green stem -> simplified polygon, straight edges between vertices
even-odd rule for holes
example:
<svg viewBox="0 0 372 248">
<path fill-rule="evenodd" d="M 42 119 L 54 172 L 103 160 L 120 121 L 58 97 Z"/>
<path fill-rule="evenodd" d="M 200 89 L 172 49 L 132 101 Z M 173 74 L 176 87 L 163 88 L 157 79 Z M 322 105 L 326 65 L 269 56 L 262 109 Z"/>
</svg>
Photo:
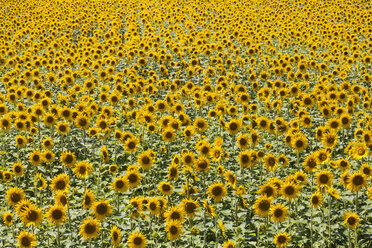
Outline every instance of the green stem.
<svg viewBox="0 0 372 248">
<path fill-rule="evenodd" d="M 331 226 L 330 222 L 331 216 L 331 201 L 332 199 L 330 195 L 329 197 L 328 212 L 328 237 L 329 235 L 328 243 L 328 247 L 330 247 L 331 243 L 332 236 L 331 235 Z"/>
</svg>

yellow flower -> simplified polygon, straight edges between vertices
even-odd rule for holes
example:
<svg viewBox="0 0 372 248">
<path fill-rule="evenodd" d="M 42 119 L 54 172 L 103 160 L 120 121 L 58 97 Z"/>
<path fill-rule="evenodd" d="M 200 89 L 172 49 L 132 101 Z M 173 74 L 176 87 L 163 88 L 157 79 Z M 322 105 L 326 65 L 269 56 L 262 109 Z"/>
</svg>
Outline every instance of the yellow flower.
<svg viewBox="0 0 372 248">
<path fill-rule="evenodd" d="M 183 230 L 181 222 L 173 220 L 171 220 L 167 223 L 166 228 L 167 232 L 168 232 L 167 236 L 170 241 L 181 239 L 180 238 L 183 232 Z"/>
<path fill-rule="evenodd" d="M 58 205 L 55 205 L 50 208 L 47 214 L 47 216 L 50 222 L 55 224 L 56 225 L 60 225 L 64 223 L 66 218 L 66 216 L 65 209 L 62 207 Z"/>
<path fill-rule="evenodd" d="M 291 239 L 291 238 L 288 233 L 284 232 L 285 233 L 280 233 L 276 234 L 274 238 L 274 242 L 277 247 L 283 247 L 287 245 L 288 245 L 288 244 Z"/>
<path fill-rule="evenodd" d="M 19 247 L 22 248 L 29 248 L 36 247 L 37 243 L 35 235 L 29 232 L 25 231 L 21 231 L 17 237 Z"/>
<path fill-rule="evenodd" d="M 110 204 L 109 205 L 109 200 L 102 200 L 94 203 L 92 208 L 93 210 L 93 214 L 95 215 L 98 220 L 102 220 L 106 218 L 106 217 L 111 215 L 112 213 L 112 208 Z"/>
<path fill-rule="evenodd" d="M 264 217 L 268 216 L 270 212 L 272 198 L 270 197 L 265 196 L 267 195 L 262 195 L 256 200 L 253 206 L 254 212 L 263 217 Z"/>
<path fill-rule="evenodd" d="M 115 224 L 111 229 L 110 234 L 111 232 L 112 243 L 114 247 L 117 247 L 120 243 L 122 238 L 121 235 L 121 231 Z"/>
<path fill-rule="evenodd" d="M 226 195 L 226 188 L 223 183 L 219 182 L 217 183 L 215 183 L 208 187 L 207 192 L 208 193 L 210 198 L 211 198 L 216 202 L 220 202 Z"/>
<path fill-rule="evenodd" d="M 347 227 L 350 228 L 355 229 L 359 224 L 360 219 L 358 215 L 357 214 L 357 213 L 352 212 L 348 212 L 344 214 L 344 220 Z"/>
<path fill-rule="evenodd" d="M 84 239 L 89 239 L 89 240 L 97 238 L 100 232 L 100 228 L 101 229 L 99 221 L 90 217 L 89 218 L 84 220 L 82 225 L 80 227 L 80 236 L 81 234 Z"/>
<path fill-rule="evenodd" d="M 133 232 L 135 233 L 131 233 L 128 238 L 128 244 L 129 248 L 145 248 L 147 245 L 147 240 L 146 236 L 141 233 L 137 232 Z"/>
</svg>

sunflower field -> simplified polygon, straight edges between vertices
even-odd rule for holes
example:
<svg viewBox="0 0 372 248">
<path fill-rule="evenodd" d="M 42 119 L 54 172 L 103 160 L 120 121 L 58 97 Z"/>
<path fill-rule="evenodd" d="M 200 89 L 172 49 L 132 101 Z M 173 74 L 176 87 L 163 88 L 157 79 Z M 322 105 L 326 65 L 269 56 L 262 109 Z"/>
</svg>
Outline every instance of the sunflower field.
<svg viewBox="0 0 372 248">
<path fill-rule="evenodd" d="M 300 247 L 329 247 L 372 248 L 372 2 L 368 0 L 26 0 L 0 0 L 0 247 L 8 248 L 57 247 L 201 248 Z"/>
</svg>

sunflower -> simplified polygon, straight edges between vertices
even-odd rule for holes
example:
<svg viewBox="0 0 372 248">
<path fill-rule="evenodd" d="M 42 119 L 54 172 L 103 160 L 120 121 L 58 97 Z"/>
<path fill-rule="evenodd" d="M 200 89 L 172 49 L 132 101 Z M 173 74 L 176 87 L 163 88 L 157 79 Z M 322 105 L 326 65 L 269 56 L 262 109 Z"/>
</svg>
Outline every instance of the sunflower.
<svg viewBox="0 0 372 248">
<path fill-rule="evenodd" d="M 333 132 L 328 132 L 324 134 L 322 138 L 322 144 L 323 144 L 325 148 L 332 148 L 337 144 L 338 138 L 337 134 Z"/>
<path fill-rule="evenodd" d="M 141 184 L 142 177 L 138 170 L 131 170 L 133 171 L 128 171 L 125 177 L 128 181 L 129 185 L 130 188 L 134 188 Z"/>
<path fill-rule="evenodd" d="M 186 152 L 182 154 L 182 161 L 185 167 L 189 167 L 193 166 L 195 159 L 195 154 L 191 152 L 187 151 Z"/>
<path fill-rule="evenodd" d="M 138 138 L 132 137 L 127 139 L 124 145 L 125 150 L 130 153 L 136 152 L 135 151 L 139 148 L 137 147 L 139 143 L 137 139 Z"/>
<path fill-rule="evenodd" d="M 338 160 L 337 163 L 338 167 L 341 171 L 345 171 L 350 168 L 350 164 L 346 159 L 342 158 Z"/>
<path fill-rule="evenodd" d="M 107 146 L 102 146 L 101 149 L 101 154 L 103 161 L 103 163 L 108 163 L 110 158 L 109 156 L 109 152 Z"/>
<path fill-rule="evenodd" d="M 181 236 L 183 232 L 183 228 L 181 222 L 173 220 L 171 220 L 167 223 L 166 227 L 166 231 L 168 232 L 167 236 L 169 240 L 173 241 L 174 240 L 178 240 Z"/>
<path fill-rule="evenodd" d="M 126 177 L 120 176 L 122 177 L 119 177 L 115 178 L 113 184 L 112 182 L 112 186 L 116 192 L 120 192 L 121 193 L 126 192 L 129 188 L 129 183 Z"/>
<path fill-rule="evenodd" d="M 239 135 L 236 140 L 237 140 L 238 147 L 242 150 L 247 148 L 249 145 L 249 136 L 247 134 L 243 133 Z"/>
<path fill-rule="evenodd" d="M 145 170 L 149 170 L 154 162 L 154 161 L 152 157 L 148 151 L 142 153 L 138 156 L 138 160 L 137 161 L 140 166 Z"/>
<path fill-rule="evenodd" d="M 159 216 L 160 210 L 160 203 L 157 198 L 152 198 L 148 201 L 147 205 L 150 213 L 157 216 L 158 214 Z"/>
<path fill-rule="evenodd" d="M 270 197 L 265 196 L 267 195 L 262 195 L 256 200 L 253 206 L 253 208 L 256 213 L 257 214 L 263 217 L 265 217 L 269 215 L 271 206 L 272 198 Z"/>
<path fill-rule="evenodd" d="M 340 194 L 334 187 L 330 186 L 331 187 L 326 187 L 327 190 L 330 195 L 336 199 L 340 199 Z"/>
<path fill-rule="evenodd" d="M 13 169 L 12 167 L 13 173 L 16 176 L 22 176 L 24 173 L 24 169 L 23 164 L 19 161 L 14 163 L 13 164 Z"/>
<path fill-rule="evenodd" d="M 122 238 L 121 235 L 121 231 L 115 224 L 111 229 L 110 233 L 111 235 L 111 240 L 114 247 L 117 247 L 120 243 Z"/>
<path fill-rule="evenodd" d="M 330 156 L 330 151 L 327 150 L 327 149 L 323 149 L 321 150 L 317 150 L 314 154 L 315 157 L 318 165 L 321 165 L 325 163 L 329 160 Z"/>
<path fill-rule="evenodd" d="M 58 205 L 67 206 L 69 204 L 68 195 L 67 197 L 66 192 L 60 192 L 55 195 L 55 204 Z"/>
<path fill-rule="evenodd" d="M 25 137 L 21 135 L 17 135 L 16 138 L 16 146 L 19 147 L 25 147 L 27 145 L 27 141 L 26 137 Z"/>
<path fill-rule="evenodd" d="M 274 223 L 279 223 L 283 222 L 286 218 L 286 216 L 288 212 L 288 208 L 283 205 L 284 204 L 279 203 L 278 204 L 272 205 L 270 209 L 270 211 L 271 219 L 272 219 Z"/>
<path fill-rule="evenodd" d="M 34 177 L 35 180 L 35 184 L 36 188 L 40 190 L 41 189 L 46 189 L 47 186 L 46 181 L 42 175 L 41 173 L 36 173 L 36 175 Z"/>
<path fill-rule="evenodd" d="M 64 208 L 58 205 L 57 205 L 50 207 L 49 212 L 48 210 L 47 216 L 50 222 L 56 225 L 60 225 L 64 223 L 66 219 L 66 215 L 65 210 Z"/>
<path fill-rule="evenodd" d="M 315 179 L 319 187 L 320 186 L 331 186 L 333 178 L 333 174 L 328 170 L 321 170 L 316 174 L 316 178 Z"/>
<path fill-rule="evenodd" d="M 299 190 L 299 186 L 297 185 L 293 182 L 288 182 L 283 185 L 282 185 L 281 189 L 281 193 L 284 198 L 290 201 L 296 199 L 298 196 Z"/>
<path fill-rule="evenodd" d="M 168 179 L 171 180 L 177 180 L 179 176 L 179 174 L 178 165 L 172 164 L 173 165 L 169 166 L 168 171 Z"/>
<path fill-rule="evenodd" d="M 34 225 L 35 227 L 39 225 L 42 221 L 43 219 L 42 210 L 33 205 L 30 205 L 26 210 L 22 212 L 21 217 L 21 221 L 28 226 L 29 225 Z"/>
<path fill-rule="evenodd" d="M 18 235 L 17 238 L 19 247 L 22 248 L 29 248 L 36 247 L 37 243 L 35 235 L 29 232 L 25 231 L 21 231 Z"/>
<path fill-rule="evenodd" d="M 64 122 L 58 122 L 56 128 L 56 129 L 59 134 L 64 135 L 68 134 L 68 133 L 70 129 L 70 127 L 68 123 Z"/>
<path fill-rule="evenodd" d="M 83 204 L 84 209 L 88 209 L 92 208 L 92 207 L 95 202 L 95 197 L 94 193 L 91 190 L 87 189 L 86 188 L 83 198 L 82 206 Z"/>
<path fill-rule="evenodd" d="M 274 240 L 274 244 L 278 247 L 283 247 L 287 245 L 288 245 L 289 241 L 291 240 L 291 236 L 289 236 L 289 234 L 285 232 L 283 233 L 279 233 L 275 235 Z"/>
<path fill-rule="evenodd" d="M 184 215 L 182 209 L 176 206 L 174 206 L 163 214 L 166 220 L 166 222 L 173 220 L 177 221 L 181 223 L 184 221 Z"/>
<path fill-rule="evenodd" d="M 275 184 L 268 182 L 270 183 L 265 184 L 260 186 L 260 188 L 258 192 L 259 195 L 266 195 L 268 197 L 276 198 L 278 191 L 276 186 L 275 185 Z"/>
<path fill-rule="evenodd" d="M 197 132 L 201 133 L 205 132 L 208 128 L 208 123 L 206 119 L 202 117 L 196 117 L 194 123 L 194 127 Z"/>
<path fill-rule="evenodd" d="M 137 232 L 134 232 L 130 234 L 128 238 L 128 244 L 129 248 L 145 248 L 147 245 L 147 240 L 146 236 L 141 233 Z"/>
<path fill-rule="evenodd" d="M 18 215 L 21 216 L 23 212 L 31 206 L 35 206 L 34 202 L 33 204 L 29 199 L 25 199 L 21 201 L 16 205 L 15 210 Z"/>
<path fill-rule="evenodd" d="M 75 122 L 75 126 L 82 130 L 86 130 L 89 129 L 90 123 L 90 121 L 88 117 L 84 115 L 80 114 L 76 117 Z"/>
<path fill-rule="evenodd" d="M 345 223 L 348 228 L 355 229 L 359 224 L 360 219 L 357 213 L 353 212 L 348 212 L 344 214 L 344 219 Z"/>
<path fill-rule="evenodd" d="M 162 193 L 160 194 L 167 195 L 171 195 L 173 188 L 173 187 L 170 183 L 166 182 L 160 182 L 159 187 L 158 185 L 158 190 Z"/>
<path fill-rule="evenodd" d="M 29 158 L 30 163 L 33 165 L 37 166 L 41 164 L 42 162 L 42 155 L 40 151 L 38 150 L 33 150 L 30 155 Z"/>
<path fill-rule="evenodd" d="M 292 138 L 292 140 L 291 144 L 293 148 L 297 153 L 302 152 L 307 148 L 308 144 L 308 142 L 306 136 L 302 135 L 296 135 L 296 136 Z"/>
<path fill-rule="evenodd" d="M 252 166 L 250 154 L 250 152 L 246 150 L 247 151 L 242 151 L 239 155 L 238 160 L 239 158 L 239 163 L 241 168 L 250 168 L 248 167 Z"/>
<path fill-rule="evenodd" d="M 195 217 L 199 207 L 199 203 L 196 201 L 185 199 L 183 199 L 181 205 L 180 205 L 183 211 L 189 218 L 193 218 Z"/>
<path fill-rule="evenodd" d="M 118 166 L 115 164 L 111 164 L 108 169 L 110 172 L 111 173 L 116 173 L 118 170 Z"/>
<path fill-rule="evenodd" d="M 202 156 L 195 162 L 195 168 L 197 171 L 205 173 L 209 171 L 210 167 L 210 163 L 208 159 L 206 157 Z"/>
<path fill-rule="evenodd" d="M 96 217 L 98 220 L 102 220 L 111 215 L 112 213 L 112 207 L 109 203 L 109 200 L 102 200 L 94 203 L 92 207 L 93 211 L 93 213 Z"/>
<path fill-rule="evenodd" d="M 235 135 L 239 132 L 241 127 L 241 124 L 240 120 L 236 119 L 231 119 L 229 123 L 227 123 L 226 127 L 228 131 L 229 134 L 231 135 Z"/>
<path fill-rule="evenodd" d="M 80 236 L 81 234 L 84 239 L 89 239 L 89 240 L 97 238 L 100 232 L 100 228 L 101 229 L 99 221 L 90 217 L 89 218 L 84 220 L 82 225 L 80 225 Z"/>
<path fill-rule="evenodd" d="M 15 206 L 24 199 L 25 199 L 25 194 L 22 188 L 14 187 L 7 189 L 6 195 L 8 204 L 8 205 L 13 206 Z"/>
<path fill-rule="evenodd" d="M 5 212 L 3 215 L 3 221 L 5 225 L 10 226 L 13 222 L 13 216 L 11 212 Z"/>
<path fill-rule="evenodd" d="M 313 208 L 317 209 L 322 205 L 323 201 L 323 197 L 321 193 L 320 192 L 316 192 L 314 193 L 313 193 L 310 200 L 310 204 Z"/>
<path fill-rule="evenodd" d="M 273 171 L 277 168 L 277 159 L 274 154 L 267 154 L 264 158 L 264 165 L 267 170 L 272 172 Z"/>
<path fill-rule="evenodd" d="M 64 166 L 69 167 L 73 167 L 75 165 L 76 161 L 76 157 L 74 153 L 70 151 L 66 151 L 68 152 L 62 152 L 61 156 L 60 157 L 60 161 Z"/>
<path fill-rule="evenodd" d="M 53 178 L 51 184 L 51 188 L 54 193 L 60 193 L 67 192 L 70 185 L 70 181 L 69 176 L 63 173 L 59 174 Z"/>
<path fill-rule="evenodd" d="M 43 138 L 42 145 L 44 149 L 51 149 L 54 145 L 53 139 L 51 138 L 45 138 L 44 140 Z"/>
<path fill-rule="evenodd" d="M 93 166 L 87 161 L 81 161 L 76 163 L 74 169 L 73 168 L 75 175 L 79 178 L 85 178 L 91 174 L 93 170 Z"/>
<path fill-rule="evenodd" d="M 222 244 L 222 248 L 235 248 L 235 243 L 234 243 L 229 239 Z"/>
<path fill-rule="evenodd" d="M 218 202 L 222 201 L 223 197 L 227 196 L 226 195 L 226 188 L 223 183 L 219 182 L 217 182 L 208 187 L 207 192 L 208 193 L 210 198 L 211 198 L 216 202 Z"/>
<path fill-rule="evenodd" d="M 372 175 L 372 170 L 371 166 L 367 165 L 369 164 L 367 163 L 364 164 L 363 163 L 359 171 L 364 174 L 367 178 L 370 178 Z"/>
<path fill-rule="evenodd" d="M 366 144 L 358 142 L 353 145 L 351 150 L 350 153 L 352 158 L 355 159 L 361 159 L 365 158 L 368 154 L 368 148 Z"/>
<path fill-rule="evenodd" d="M 167 128 L 166 130 L 162 132 L 162 139 L 166 142 L 171 142 L 175 140 L 176 139 L 176 135 L 173 130 L 174 129 L 171 129 Z"/>
<path fill-rule="evenodd" d="M 367 178 L 364 173 L 358 172 L 354 172 L 350 177 L 348 181 L 347 188 L 352 191 L 355 192 L 359 191 L 363 188 L 367 186 Z"/>
<path fill-rule="evenodd" d="M 368 197 L 371 202 L 372 200 L 372 187 L 369 187 L 368 190 Z"/>
</svg>

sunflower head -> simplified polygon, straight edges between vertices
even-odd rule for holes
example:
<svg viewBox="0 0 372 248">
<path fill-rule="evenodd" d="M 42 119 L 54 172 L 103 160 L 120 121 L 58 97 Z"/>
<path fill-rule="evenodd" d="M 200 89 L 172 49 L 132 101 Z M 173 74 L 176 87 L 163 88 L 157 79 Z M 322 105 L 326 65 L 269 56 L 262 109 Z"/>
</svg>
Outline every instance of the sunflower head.
<svg viewBox="0 0 372 248">
<path fill-rule="evenodd" d="M 100 228 L 101 229 L 99 221 L 90 217 L 89 218 L 84 220 L 82 225 L 80 227 L 80 234 L 84 239 L 88 239 L 89 240 L 97 238 L 100 232 Z"/>
</svg>

